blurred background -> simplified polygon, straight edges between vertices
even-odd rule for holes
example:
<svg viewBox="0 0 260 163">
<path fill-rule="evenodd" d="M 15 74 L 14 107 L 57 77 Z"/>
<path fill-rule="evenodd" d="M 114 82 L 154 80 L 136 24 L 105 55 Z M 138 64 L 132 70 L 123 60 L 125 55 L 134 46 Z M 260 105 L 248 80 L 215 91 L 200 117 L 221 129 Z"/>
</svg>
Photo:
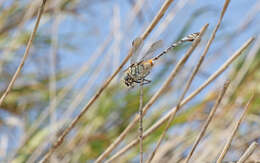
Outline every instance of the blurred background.
<svg viewBox="0 0 260 163">
<path fill-rule="evenodd" d="M 49 148 L 51 143 L 60 135 L 64 128 L 82 109 L 103 83 L 116 69 L 127 54 L 133 40 L 142 33 L 159 10 L 164 0 L 60 0 L 52 1 L 48 0 L 45 7 L 45 11 L 27 60 L 22 71 L 13 88 L 0 108 L 0 162 L 37 162 Z M 197 88 L 227 60 L 248 38 L 255 36 L 257 40 L 222 75 L 179 111 L 154 161 L 173 162 L 181 162 L 187 155 L 207 116 L 217 97 L 218 93 L 224 82 L 228 77 L 232 81 L 220 108 L 195 152 L 192 159 L 193 162 L 212 162 L 216 159 L 233 127 L 233 123 L 237 120 L 250 96 L 255 92 L 255 97 L 246 118 L 238 131 L 225 160 L 236 161 L 253 141 L 260 143 L 260 44 L 259 32 L 260 28 L 260 0 L 237 0 L 231 2 L 224 17 L 220 28 L 203 64 L 188 93 L 192 92 Z M 138 112 L 139 96 L 138 88 L 130 89 L 126 88 L 122 81 L 123 72 L 120 72 L 100 97 L 82 118 L 63 143 L 53 155 L 52 162 L 93 162 L 113 141 L 125 128 Z M 175 106 L 184 88 L 184 83 L 188 78 L 197 62 L 216 24 L 225 0 L 206 1 L 202 0 L 175 0 L 167 11 L 165 15 L 146 40 L 144 47 L 148 47 L 153 42 L 160 39 L 164 41 L 164 48 L 168 47 L 175 41 L 190 33 L 198 32 L 203 25 L 209 22 L 209 27 L 200 44 L 166 92 L 156 102 L 144 118 L 144 131 Z M 25 50 L 27 42 L 34 25 L 41 0 L 0 0 L 0 90 L 2 95 L 18 66 Z M 185 44 L 172 50 L 170 54 L 163 56 L 147 78 L 153 81 L 144 87 L 144 102 L 147 102 L 167 78 L 176 63 L 189 47 L 190 43 Z M 163 128 L 159 128 L 144 141 L 145 158 L 152 152 Z M 123 155 L 117 162 L 138 162 L 139 146 L 136 146 Z M 115 151 L 117 151 L 138 136 L 137 125 Z M 257 148 L 249 160 L 260 160 L 260 147 Z"/>
</svg>

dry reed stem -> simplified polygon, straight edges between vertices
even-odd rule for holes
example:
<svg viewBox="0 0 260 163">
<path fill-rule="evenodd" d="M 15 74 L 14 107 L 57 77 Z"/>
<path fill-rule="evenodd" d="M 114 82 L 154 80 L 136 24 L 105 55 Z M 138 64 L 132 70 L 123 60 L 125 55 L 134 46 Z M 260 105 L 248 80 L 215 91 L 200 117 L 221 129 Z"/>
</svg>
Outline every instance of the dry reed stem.
<svg viewBox="0 0 260 163">
<path fill-rule="evenodd" d="M 187 60 L 199 43 L 202 35 L 205 31 L 208 25 L 207 23 L 206 25 L 204 25 L 200 31 L 200 35 L 196 38 L 192 45 L 186 53 L 177 64 L 175 68 L 174 68 L 169 76 L 165 82 L 163 83 L 161 87 L 154 95 L 144 107 L 143 110 L 143 114 L 145 114 L 148 110 L 154 103 L 165 91 L 168 87 L 179 71 L 183 66 Z M 140 117 L 138 116 L 136 116 L 134 120 L 130 123 L 111 146 L 113 145 L 114 147 L 112 148 L 115 148 L 116 145 L 120 143 L 129 131 L 135 126 L 138 121 Z"/>
<path fill-rule="evenodd" d="M 215 104 L 210 112 L 210 113 L 205 122 L 203 125 L 202 129 L 197 137 L 195 142 L 192 147 L 192 148 L 187 157 L 185 161 L 184 162 L 184 163 L 188 163 L 190 160 L 192 156 L 192 155 L 200 141 L 204 135 L 208 126 L 209 126 L 209 124 L 212 120 L 214 116 L 216 111 L 219 106 L 226 91 L 230 83 L 230 81 L 227 81 L 224 85 L 223 89 L 222 90 L 219 95 Z"/>
<path fill-rule="evenodd" d="M 251 96 L 251 97 L 246 105 L 244 110 L 239 119 L 236 123 L 234 128 L 229 138 L 228 139 L 227 143 L 225 144 L 224 148 L 221 153 L 217 161 L 217 163 L 221 163 L 223 160 L 228 150 L 235 135 L 242 121 L 246 115 L 246 113 L 249 108 L 249 106 L 252 101 L 254 97 L 255 96 Z"/>
<path fill-rule="evenodd" d="M 191 93 L 188 97 L 183 100 L 180 106 L 182 106 L 181 107 L 187 103 L 192 99 L 198 94 L 208 85 L 220 75 L 223 71 L 227 69 L 230 64 L 239 56 L 240 56 L 243 51 L 253 42 L 254 38 L 250 38 L 248 41 L 243 44 L 241 48 L 236 51 L 218 70 L 208 78 L 208 80 L 203 83 L 200 87 Z M 159 120 L 151 127 L 144 133 L 143 137 L 145 138 L 149 135 L 155 130 L 161 126 L 164 122 L 168 120 L 171 114 L 173 114 L 173 112 L 176 112 L 176 107 L 175 107 Z M 139 140 L 137 138 L 130 143 L 115 154 L 107 161 L 112 161 L 121 155 L 134 146 L 139 143 Z"/>
<path fill-rule="evenodd" d="M 205 57 L 205 56 L 210 45 L 208 45 L 206 49 L 208 49 L 205 51 L 204 52 L 200 58 L 200 59 L 197 65 L 192 73 L 192 74 L 186 85 L 184 90 L 181 96 L 178 101 L 177 108 L 176 110 L 179 110 L 180 108 L 180 104 L 181 102 L 184 98 L 187 92 L 190 87 L 191 84 L 199 69 Z M 147 161 L 147 163 L 150 163 L 155 155 L 155 154 L 159 148 L 160 145 L 168 130 L 173 119 L 175 115 L 176 114 L 172 114 L 168 121 L 168 122 L 165 128 L 158 141 L 154 150 L 151 155 Z M 204 34 L 204 31 L 202 31 L 203 33 L 200 33 L 200 37 Z M 205 27 L 206 28 L 208 27 L 208 23 Z"/>
<path fill-rule="evenodd" d="M 258 143 L 254 141 L 254 142 L 250 144 L 250 145 L 245 152 L 241 157 L 237 163 L 244 163 L 252 154 L 258 145 Z"/>
<path fill-rule="evenodd" d="M 204 131 L 205 133 L 207 127 L 211 120 L 215 112 L 223 97 L 224 93 L 225 93 L 227 88 L 229 84 L 229 82 L 227 83 L 225 83 L 224 87 L 215 106 L 214 106 L 212 111 L 209 116 L 203 129 L 200 134 L 200 135 L 196 141 L 186 160 L 184 161 L 187 163 L 190 159 L 195 149 L 201 138 L 204 134 Z M 210 38 L 210 39 L 207 44 L 204 52 L 202 56 L 204 60 L 204 58 L 207 53 L 209 48 L 212 43 L 219 28 L 226 11 L 228 6 L 230 2 L 230 0 L 226 0 L 225 2 L 219 18 L 216 26 Z M 178 110 L 178 104 L 176 110 L 175 114 Z"/>
<path fill-rule="evenodd" d="M 169 8 L 170 4 L 175 0 L 166 0 L 160 9 L 158 13 L 154 18 L 152 21 L 152 22 L 148 27 L 145 32 L 141 35 L 142 40 L 144 40 L 148 35 L 154 28 L 158 23 L 161 18 L 162 18 L 168 8 Z"/>
<path fill-rule="evenodd" d="M 31 46 L 36 34 L 40 21 L 41 18 L 44 11 L 44 7 L 46 3 L 47 0 L 43 0 L 39 11 L 37 17 L 37 19 L 35 25 L 33 29 L 33 31 L 30 36 L 29 40 L 27 44 L 26 49 L 24 53 L 23 57 L 18 67 L 9 84 L 7 88 L 1 97 L 0 102 L 0 106 L 1 106 L 5 98 L 8 94 L 12 88 L 16 80 L 22 69 L 27 58 L 29 54 L 29 49 L 30 51 Z"/>
<path fill-rule="evenodd" d="M 55 110 L 57 103 L 57 86 L 56 71 L 57 57 L 59 42 L 58 32 L 61 21 L 60 12 L 60 5 L 56 5 L 59 6 L 55 8 L 54 11 L 55 16 L 54 17 L 54 21 L 52 25 L 51 34 L 51 48 L 49 56 L 50 71 L 49 80 L 49 97 L 50 111 L 49 109 L 50 115 L 50 120 L 49 127 L 54 126 L 57 121 L 57 116 L 56 112 L 53 111 Z M 54 135 L 55 131 L 57 131 L 57 128 L 53 129 L 55 130 L 48 130 L 52 133 L 51 136 L 51 140 L 54 140 L 56 136 Z"/>
<path fill-rule="evenodd" d="M 169 128 L 171 123 L 175 116 L 177 111 L 180 109 L 180 104 L 181 102 L 184 98 L 192 82 L 200 67 L 209 49 L 209 48 L 213 41 L 215 37 L 217 30 L 218 30 L 224 15 L 230 1 L 231 0 L 226 0 L 223 8 L 219 19 L 217 24 L 211 36 L 209 41 L 208 42 L 204 51 L 198 63 L 189 80 L 190 81 L 188 81 L 183 93 L 182 94 L 177 105 L 175 114 L 171 114 L 171 115 L 165 128 L 162 134 L 159 139 L 155 148 L 148 160 L 147 163 L 150 163 L 152 160 L 157 150 L 158 150 L 161 143 L 167 132 Z"/>
<path fill-rule="evenodd" d="M 140 84 L 140 97 L 139 112 L 139 131 L 140 147 L 140 163 L 143 163 L 143 121 L 142 123 L 143 119 L 143 108 L 142 110 L 143 106 L 143 80 Z"/>
<path fill-rule="evenodd" d="M 227 95 L 225 99 L 224 104 L 225 104 L 229 101 L 230 97 L 232 97 L 234 93 L 237 89 L 237 88 L 248 72 L 249 69 L 254 60 L 258 53 L 260 46 L 260 38 L 259 35 L 256 39 L 255 43 L 254 45 L 245 59 L 245 60 L 243 64 L 232 81 L 232 82 L 228 91 L 227 90 Z M 236 69 L 235 71 L 237 71 Z"/>
<path fill-rule="evenodd" d="M 126 31 L 129 31 L 132 26 L 132 22 L 133 23 L 135 18 L 139 15 L 144 7 L 145 1 L 147 0 L 138 0 L 140 1 L 136 1 L 131 11 L 133 11 L 126 17 L 128 17 L 128 21 L 125 23 L 127 23 L 126 26 L 126 28 L 127 26 Z"/>
<path fill-rule="evenodd" d="M 27 8 L 25 13 L 20 16 L 19 22 L 14 23 L 12 27 L 9 26 L 9 29 L 7 26 L 0 29 L 0 35 L 1 35 L 8 32 L 8 31 L 14 27 L 16 27 L 16 31 L 18 32 L 14 32 L 14 36 L 12 37 L 15 38 L 11 40 L 9 44 L 9 48 L 6 48 L 2 51 L 1 56 L 1 57 L 5 58 L 11 55 L 9 54 L 15 51 L 20 47 L 22 43 L 18 41 L 20 40 L 19 39 L 15 39 L 16 38 L 18 37 L 19 38 L 19 34 L 20 36 L 23 35 L 18 33 L 20 32 L 18 31 L 22 31 L 22 27 L 24 27 L 25 23 L 31 19 L 34 18 L 35 14 L 37 14 L 38 8 L 42 5 L 38 3 L 41 1 L 39 0 L 36 1 L 31 2 L 33 3 L 28 4 L 28 8 Z M 5 60 L 0 60 L 0 65 L 2 65 L 4 61 Z M 12 22 L 14 22 L 13 20 Z"/>
<path fill-rule="evenodd" d="M 182 134 L 177 134 L 173 136 L 170 136 L 168 140 L 162 145 L 159 151 L 158 153 L 157 151 L 156 158 L 155 156 L 153 160 L 154 162 L 158 162 L 163 159 L 164 159 L 167 154 L 169 154 L 169 151 L 173 151 L 173 149 L 175 149 L 179 147 L 182 149 L 184 149 L 189 146 L 189 143 L 191 139 L 186 139 L 190 137 L 191 133 L 191 132 L 188 131 L 188 129 Z M 176 156 L 182 153 L 181 150 L 175 150 L 174 152 L 174 156 L 172 157 L 178 157 Z M 181 147 L 180 145 L 181 143 Z"/>
<path fill-rule="evenodd" d="M 133 48 L 131 48 L 128 54 L 121 64 L 117 69 L 112 75 L 109 79 L 108 78 L 97 92 L 85 106 L 81 111 L 78 116 L 71 121 L 71 122 L 61 135 L 50 148 L 40 161 L 41 162 L 45 162 L 50 158 L 51 154 L 55 151 L 58 146 L 60 146 L 66 136 L 77 123 L 80 119 L 93 103 L 94 103 L 104 90 L 109 84 L 115 76 L 116 76 L 126 63 L 133 54 Z M 151 23 L 151 24 L 143 34 L 141 37 L 141 40 L 145 40 L 146 38 L 150 33 L 162 17 L 166 11 L 173 0 L 167 0 L 163 5 L 162 7 L 155 18 L 153 20 Z M 106 154 L 105 155 L 101 155 L 101 156 L 97 161 L 100 159 L 101 160 L 103 159 Z"/>
<path fill-rule="evenodd" d="M 248 27 L 253 21 L 255 16 L 256 16 L 259 11 L 260 7 L 260 0 L 258 4 L 257 2 L 253 7 L 248 10 L 250 11 L 246 13 L 244 17 L 240 22 L 237 29 L 234 30 L 231 35 L 227 37 L 227 38 L 223 44 L 223 46 L 214 53 L 217 54 L 209 58 L 208 65 L 209 63 L 209 65 L 214 63 L 216 59 L 216 56 L 219 57 L 219 54 L 222 54 L 224 49 L 230 49 L 231 44 L 235 41 L 233 40 L 236 39 L 238 35 L 241 35 Z M 228 91 L 233 87 L 232 86 L 232 82 L 229 87 L 230 87 Z M 223 104 L 225 104 L 225 101 L 223 101 Z M 227 94 L 226 97 L 228 94 L 228 92 L 225 94 Z M 229 98 L 226 98 L 223 100 L 227 99 Z M 234 80 L 231 81 L 234 82 Z"/>
</svg>

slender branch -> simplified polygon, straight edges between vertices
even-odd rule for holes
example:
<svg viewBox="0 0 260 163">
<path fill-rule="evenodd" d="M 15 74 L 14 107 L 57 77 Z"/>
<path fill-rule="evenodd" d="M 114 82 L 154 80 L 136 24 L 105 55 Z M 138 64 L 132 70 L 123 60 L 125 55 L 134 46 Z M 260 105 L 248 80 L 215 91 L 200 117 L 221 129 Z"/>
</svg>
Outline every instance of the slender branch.
<svg viewBox="0 0 260 163">
<path fill-rule="evenodd" d="M 34 39 L 40 22 L 44 9 L 45 5 L 47 0 L 43 0 L 40 8 L 38 13 L 35 25 L 31 34 L 28 42 L 22 59 L 18 67 L 9 84 L 7 88 L 1 97 L 0 102 L 0 106 L 1 106 L 6 96 L 8 95 L 12 88 L 22 69 L 27 58 L 29 54 L 30 49 L 32 45 L 32 43 Z"/>
<path fill-rule="evenodd" d="M 217 161 L 217 163 L 221 163 L 223 160 L 228 150 L 235 135 L 246 114 L 246 113 L 249 108 L 249 106 L 252 101 L 254 96 L 252 96 L 246 105 L 244 110 L 242 114 L 239 119 L 235 125 L 235 126 L 229 138 L 228 139 L 227 143 L 226 143 L 224 148 L 221 153 Z"/>
<path fill-rule="evenodd" d="M 72 129 L 77 123 L 84 114 L 92 105 L 98 98 L 104 90 L 110 83 L 115 76 L 116 76 L 126 63 L 133 54 L 133 46 L 129 51 L 128 55 L 126 57 L 122 62 L 121 64 L 117 69 L 112 75 L 109 79 L 108 78 L 97 92 L 84 107 L 81 111 L 77 117 L 75 117 L 61 135 L 49 149 L 48 151 L 43 157 L 40 162 L 46 162 L 50 157 L 53 152 L 61 145 L 64 140 L 64 139 Z M 166 11 L 173 0 L 167 0 L 164 4 L 155 18 L 151 23 L 151 24 L 144 33 L 141 37 L 141 40 L 145 40 L 147 36 L 148 36 L 155 26 L 159 21 Z M 107 152 L 100 156 L 97 161 L 98 162 L 104 159 L 105 156 L 111 152 L 109 151 L 107 151 Z"/>
<path fill-rule="evenodd" d="M 252 154 L 258 145 L 258 143 L 256 142 L 251 143 L 250 145 L 245 152 L 241 157 L 237 163 L 244 163 Z"/>
<path fill-rule="evenodd" d="M 207 86 L 218 77 L 221 73 L 225 71 L 232 62 L 239 56 L 240 56 L 243 51 L 253 42 L 254 38 L 250 38 L 248 41 L 243 44 L 241 48 L 236 51 L 218 70 L 208 78 L 208 80 L 203 83 L 200 87 L 193 92 L 186 98 L 181 102 L 181 107 L 187 103 L 192 99 L 198 94 Z M 174 113 L 172 112 L 176 112 L 176 107 L 174 107 L 163 117 L 159 120 L 151 127 L 144 133 L 143 138 L 145 138 L 158 128 L 165 122 L 169 119 L 170 115 Z M 134 146 L 139 143 L 139 139 L 135 139 L 130 143 L 115 154 L 107 161 L 110 162 L 111 162 L 120 156 Z"/>
<path fill-rule="evenodd" d="M 140 97 L 139 112 L 139 131 L 140 147 L 140 163 L 143 163 L 143 108 L 142 110 L 143 106 L 143 80 L 140 84 Z"/>
<path fill-rule="evenodd" d="M 204 135 L 209 124 L 212 120 L 214 116 L 216 111 L 219 106 L 226 91 L 230 83 L 230 81 L 227 81 L 224 85 L 224 86 L 221 92 L 220 93 L 218 98 L 209 115 L 202 128 L 202 129 L 196 139 L 195 143 L 193 145 L 191 150 L 186 159 L 184 163 L 188 163 L 191 158 L 192 155 L 195 150 L 195 149 Z"/>
</svg>

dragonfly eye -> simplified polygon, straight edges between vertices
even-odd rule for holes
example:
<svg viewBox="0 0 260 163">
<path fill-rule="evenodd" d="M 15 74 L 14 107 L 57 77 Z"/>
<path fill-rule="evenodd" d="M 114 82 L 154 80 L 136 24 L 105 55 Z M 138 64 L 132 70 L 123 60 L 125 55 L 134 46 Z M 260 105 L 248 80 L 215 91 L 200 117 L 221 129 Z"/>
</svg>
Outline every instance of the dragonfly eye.
<svg viewBox="0 0 260 163">
<path fill-rule="evenodd" d="M 131 77 L 128 76 L 130 75 L 126 75 L 124 79 L 124 82 L 127 87 L 129 87 L 131 85 L 132 81 Z"/>
<path fill-rule="evenodd" d="M 125 84 L 128 88 L 129 87 L 129 83 L 126 81 L 125 80 Z"/>
</svg>

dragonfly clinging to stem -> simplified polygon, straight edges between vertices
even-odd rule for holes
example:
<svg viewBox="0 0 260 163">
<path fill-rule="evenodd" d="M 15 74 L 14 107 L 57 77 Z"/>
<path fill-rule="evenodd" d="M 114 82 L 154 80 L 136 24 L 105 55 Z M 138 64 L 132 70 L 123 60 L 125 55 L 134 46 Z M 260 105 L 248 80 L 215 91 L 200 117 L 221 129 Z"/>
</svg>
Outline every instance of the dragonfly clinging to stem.
<svg viewBox="0 0 260 163">
<path fill-rule="evenodd" d="M 136 38 L 133 42 L 132 45 L 134 49 L 134 53 L 131 59 L 131 64 L 125 71 L 125 73 L 124 82 L 127 87 L 133 87 L 137 84 L 147 84 L 151 82 L 150 80 L 145 79 L 150 73 L 151 70 L 155 62 L 162 56 L 166 54 L 172 49 L 180 45 L 185 42 L 191 42 L 195 40 L 199 35 L 199 32 L 195 33 L 193 33 L 172 44 L 172 45 L 158 55 L 149 59 L 145 59 L 149 56 L 159 48 L 162 44 L 162 40 L 157 41 L 151 45 L 149 49 L 140 60 L 141 61 L 136 62 L 136 60 L 141 48 L 135 48 L 136 44 L 140 44 L 137 42 L 140 42 L 140 38 Z"/>
</svg>

